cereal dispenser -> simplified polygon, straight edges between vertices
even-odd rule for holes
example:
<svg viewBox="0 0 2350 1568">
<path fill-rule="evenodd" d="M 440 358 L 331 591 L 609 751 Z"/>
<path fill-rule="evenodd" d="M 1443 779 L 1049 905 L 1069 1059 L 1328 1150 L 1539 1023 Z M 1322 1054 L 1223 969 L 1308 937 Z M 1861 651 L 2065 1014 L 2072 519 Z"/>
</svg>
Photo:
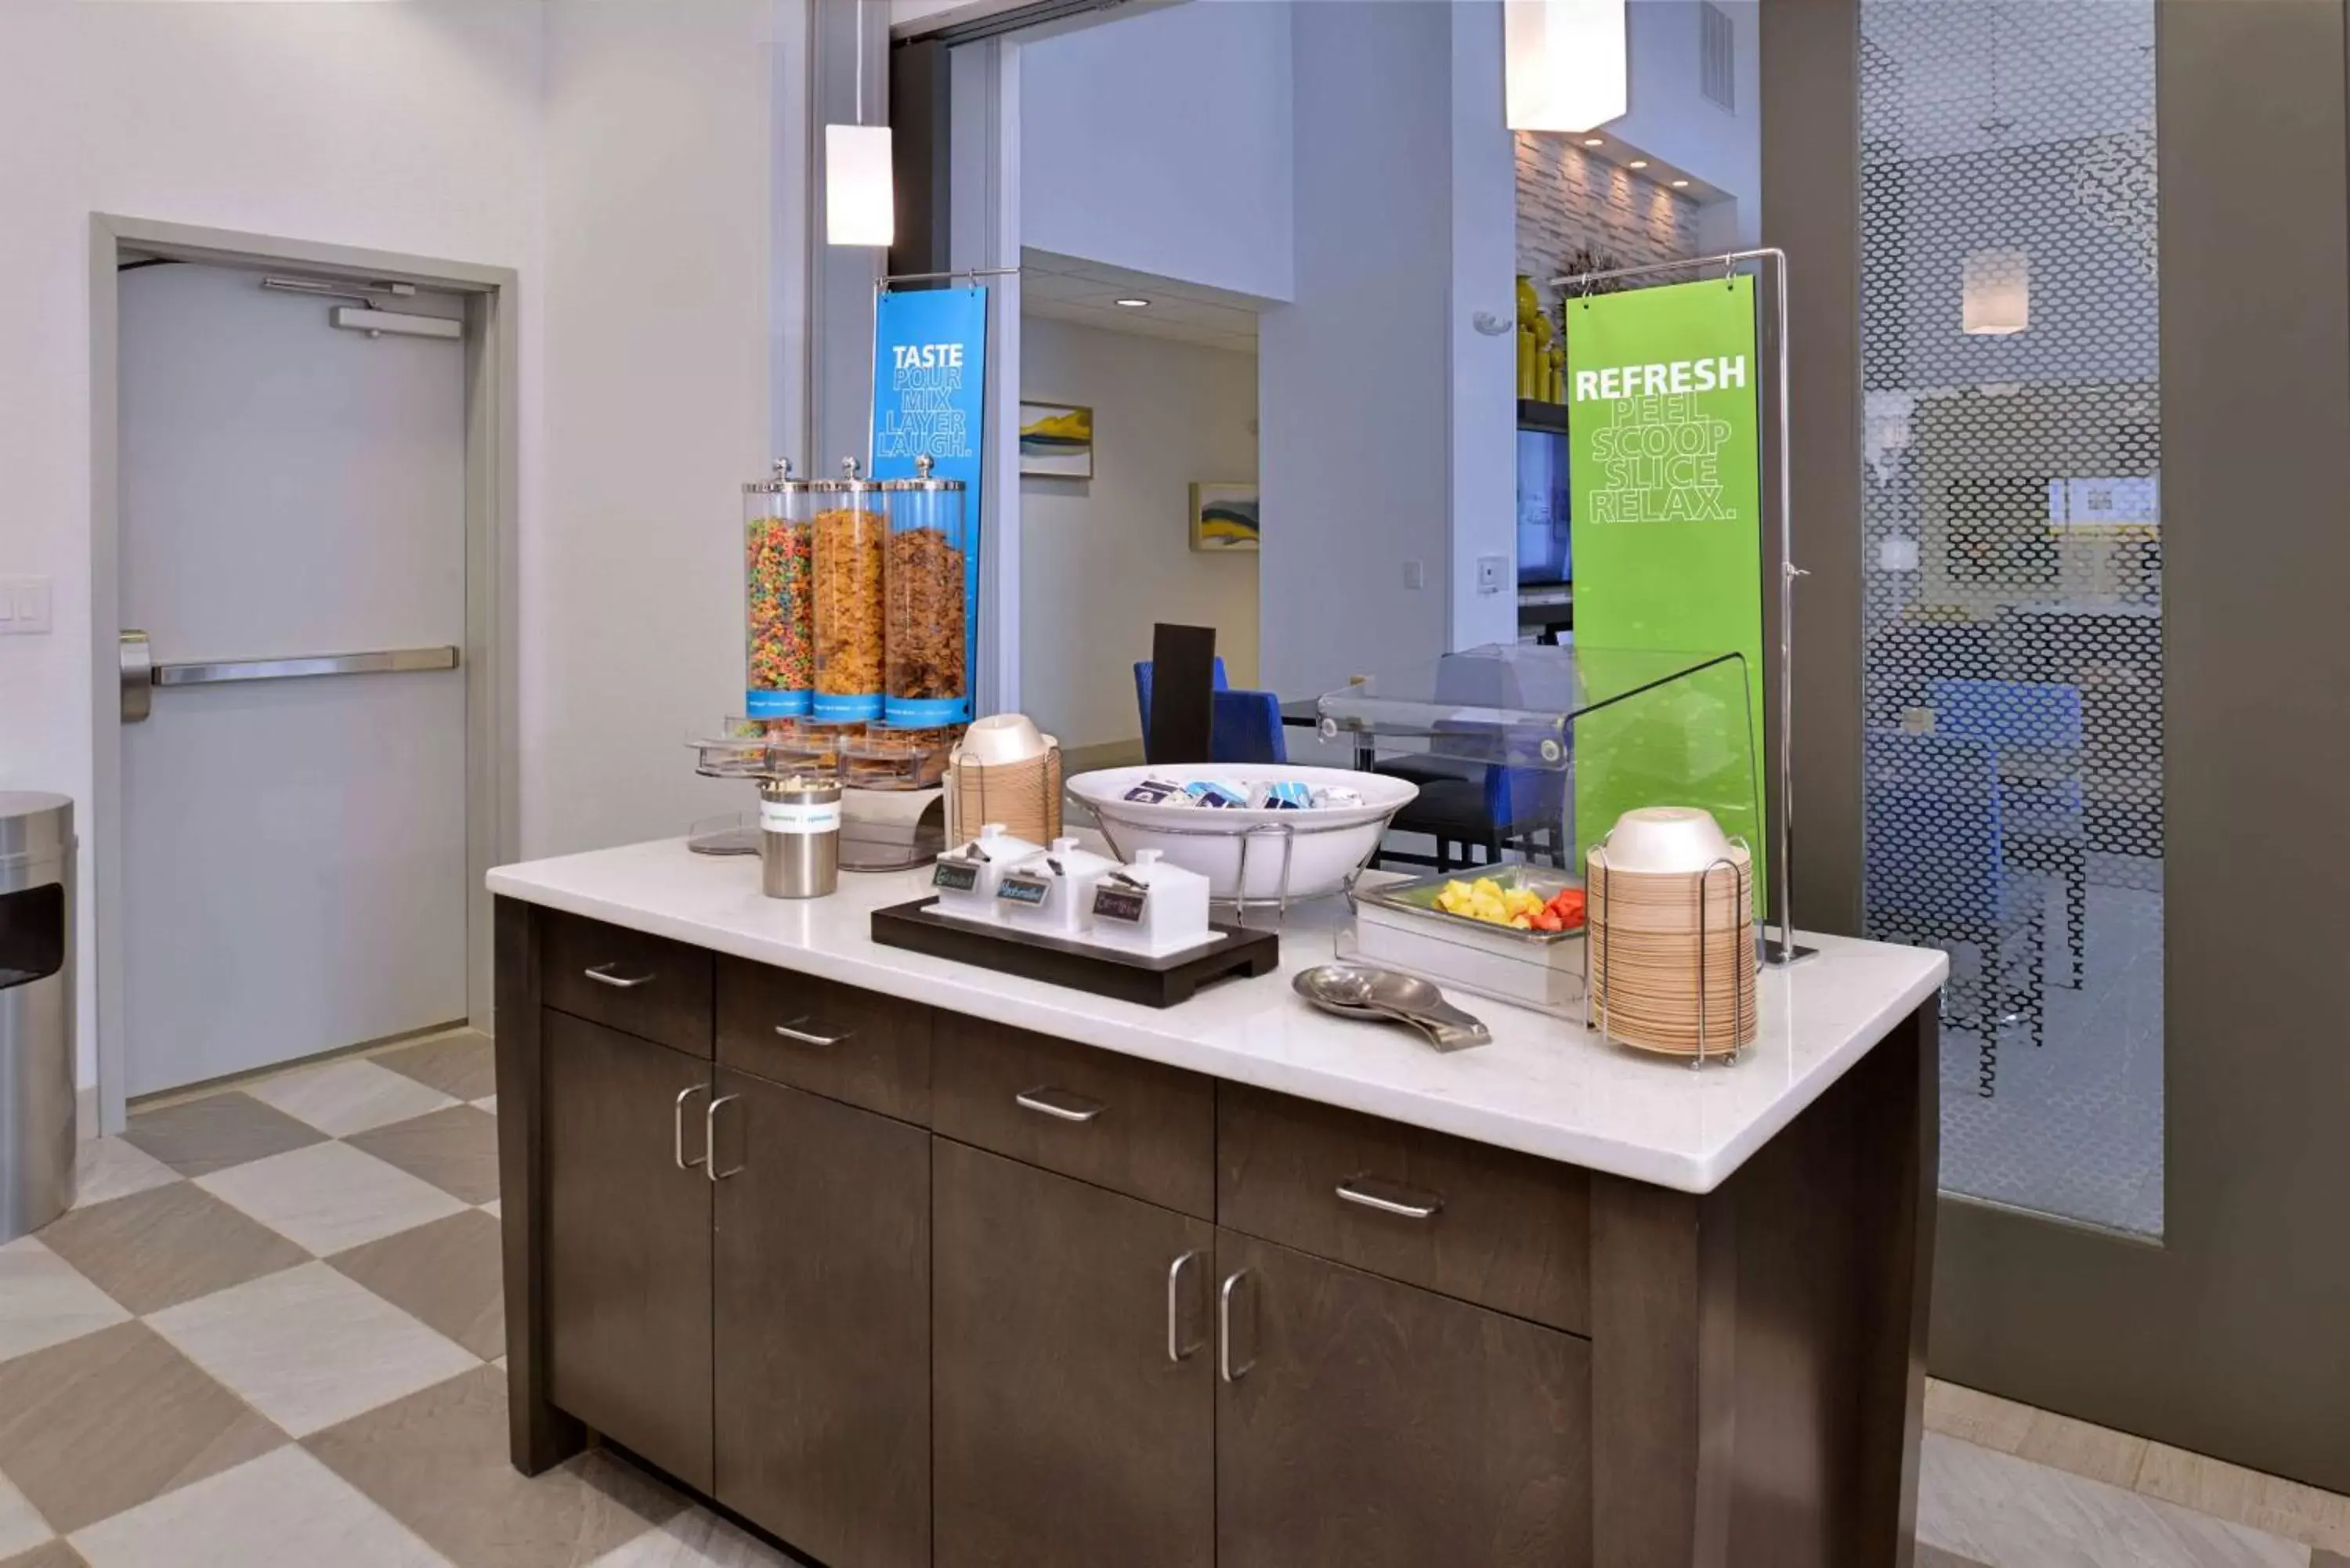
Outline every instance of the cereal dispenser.
<svg viewBox="0 0 2350 1568">
<path fill-rule="evenodd" d="M 917 460 L 917 478 L 882 483 L 889 515 L 885 597 L 885 722 L 890 726 L 927 728 L 968 722 L 972 717 L 966 607 L 967 545 L 964 483 L 932 476 L 932 459 L 925 454 Z"/>
<path fill-rule="evenodd" d="M 857 459 L 843 459 L 843 478 L 813 483 L 814 673 L 813 718 L 826 722 L 860 722 L 880 719 L 883 711 L 886 525 L 879 483 L 858 476 Z"/>
<path fill-rule="evenodd" d="M 811 486 L 792 478 L 789 459 L 776 459 L 772 478 L 743 484 L 746 661 L 746 716 L 756 721 L 804 716 L 809 711 L 812 674 Z"/>
</svg>

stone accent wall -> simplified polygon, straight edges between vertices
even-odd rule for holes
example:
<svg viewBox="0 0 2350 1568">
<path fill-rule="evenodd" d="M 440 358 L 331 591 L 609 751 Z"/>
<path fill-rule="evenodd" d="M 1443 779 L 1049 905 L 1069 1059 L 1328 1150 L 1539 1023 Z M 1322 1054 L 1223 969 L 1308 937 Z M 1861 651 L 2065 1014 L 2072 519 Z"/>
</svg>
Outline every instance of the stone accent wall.
<svg viewBox="0 0 2350 1568">
<path fill-rule="evenodd" d="M 1590 154 L 1563 133 L 1516 132 L 1517 269 L 1544 285 L 1562 273 L 1562 258 L 1585 247 L 1626 266 L 1700 255 L 1698 203 L 1638 173 Z"/>
</svg>

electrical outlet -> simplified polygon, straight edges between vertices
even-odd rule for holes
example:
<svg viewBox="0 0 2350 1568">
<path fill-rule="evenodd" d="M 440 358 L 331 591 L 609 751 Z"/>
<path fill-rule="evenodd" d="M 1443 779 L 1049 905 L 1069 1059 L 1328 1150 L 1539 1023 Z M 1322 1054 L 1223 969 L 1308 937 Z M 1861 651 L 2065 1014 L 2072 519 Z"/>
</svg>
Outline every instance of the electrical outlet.
<svg viewBox="0 0 2350 1568">
<path fill-rule="evenodd" d="M 0 578 L 0 605 L 7 612 L 0 615 L 0 635 L 45 635 L 52 630 L 52 582 L 47 576 Z"/>
<path fill-rule="evenodd" d="M 1404 587 L 1409 590 L 1419 590 L 1425 588 L 1425 569 L 1423 561 L 1417 559 L 1409 559 L 1403 563 Z"/>
<path fill-rule="evenodd" d="M 1504 556 L 1482 556 L 1477 558 L 1477 577 L 1478 590 L 1481 595 L 1501 593 L 1505 586 L 1509 569 L 1509 558 Z"/>
</svg>

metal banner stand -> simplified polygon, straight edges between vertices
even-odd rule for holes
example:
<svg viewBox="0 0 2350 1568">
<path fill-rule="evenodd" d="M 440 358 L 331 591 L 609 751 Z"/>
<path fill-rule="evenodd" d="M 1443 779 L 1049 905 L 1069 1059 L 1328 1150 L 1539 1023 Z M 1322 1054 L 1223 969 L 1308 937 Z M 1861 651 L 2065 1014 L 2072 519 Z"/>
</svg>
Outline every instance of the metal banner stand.
<svg viewBox="0 0 2350 1568">
<path fill-rule="evenodd" d="M 1743 263 L 1767 264 L 1774 286 L 1778 544 L 1780 573 L 1778 670 L 1779 700 L 1777 802 L 1780 818 L 1775 865 L 1771 867 L 1779 935 L 1763 939 L 1764 962 L 1782 968 L 1814 956 L 1817 950 L 1794 943 L 1791 914 L 1793 809 L 1792 722 L 1792 635 L 1794 580 L 1810 574 L 1794 565 L 1792 556 L 1792 501 L 1787 281 L 1787 258 L 1783 249 L 1767 247 L 1680 260 L 1563 275 L 1551 279 L 1549 286 L 1588 293 L 1596 283 L 1679 272 L 1700 272 L 1719 266 L 1725 280 Z"/>
</svg>

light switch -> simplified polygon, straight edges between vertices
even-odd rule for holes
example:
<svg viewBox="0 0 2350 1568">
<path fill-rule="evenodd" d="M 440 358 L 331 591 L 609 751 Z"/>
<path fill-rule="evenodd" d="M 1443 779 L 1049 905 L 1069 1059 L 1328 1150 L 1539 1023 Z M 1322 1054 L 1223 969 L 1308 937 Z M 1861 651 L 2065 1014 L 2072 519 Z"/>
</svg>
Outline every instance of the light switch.
<svg viewBox="0 0 2350 1568">
<path fill-rule="evenodd" d="M 1488 555 L 1477 557 L 1478 587 L 1479 594 L 1496 594 L 1502 592 L 1505 585 L 1509 567 L 1508 556 Z"/>
<path fill-rule="evenodd" d="M 1424 563 L 1419 559 L 1409 559 L 1404 564 L 1403 576 L 1405 587 L 1409 590 L 1419 590 L 1425 588 L 1425 575 Z"/>
<path fill-rule="evenodd" d="M 0 605 L 5 605 L 11 613 L 0 618 L 0 634 L 37 635 L 51 631 L 52 604 L 51 579 L 45 576 L 0 579 Z"/>
</svg>

